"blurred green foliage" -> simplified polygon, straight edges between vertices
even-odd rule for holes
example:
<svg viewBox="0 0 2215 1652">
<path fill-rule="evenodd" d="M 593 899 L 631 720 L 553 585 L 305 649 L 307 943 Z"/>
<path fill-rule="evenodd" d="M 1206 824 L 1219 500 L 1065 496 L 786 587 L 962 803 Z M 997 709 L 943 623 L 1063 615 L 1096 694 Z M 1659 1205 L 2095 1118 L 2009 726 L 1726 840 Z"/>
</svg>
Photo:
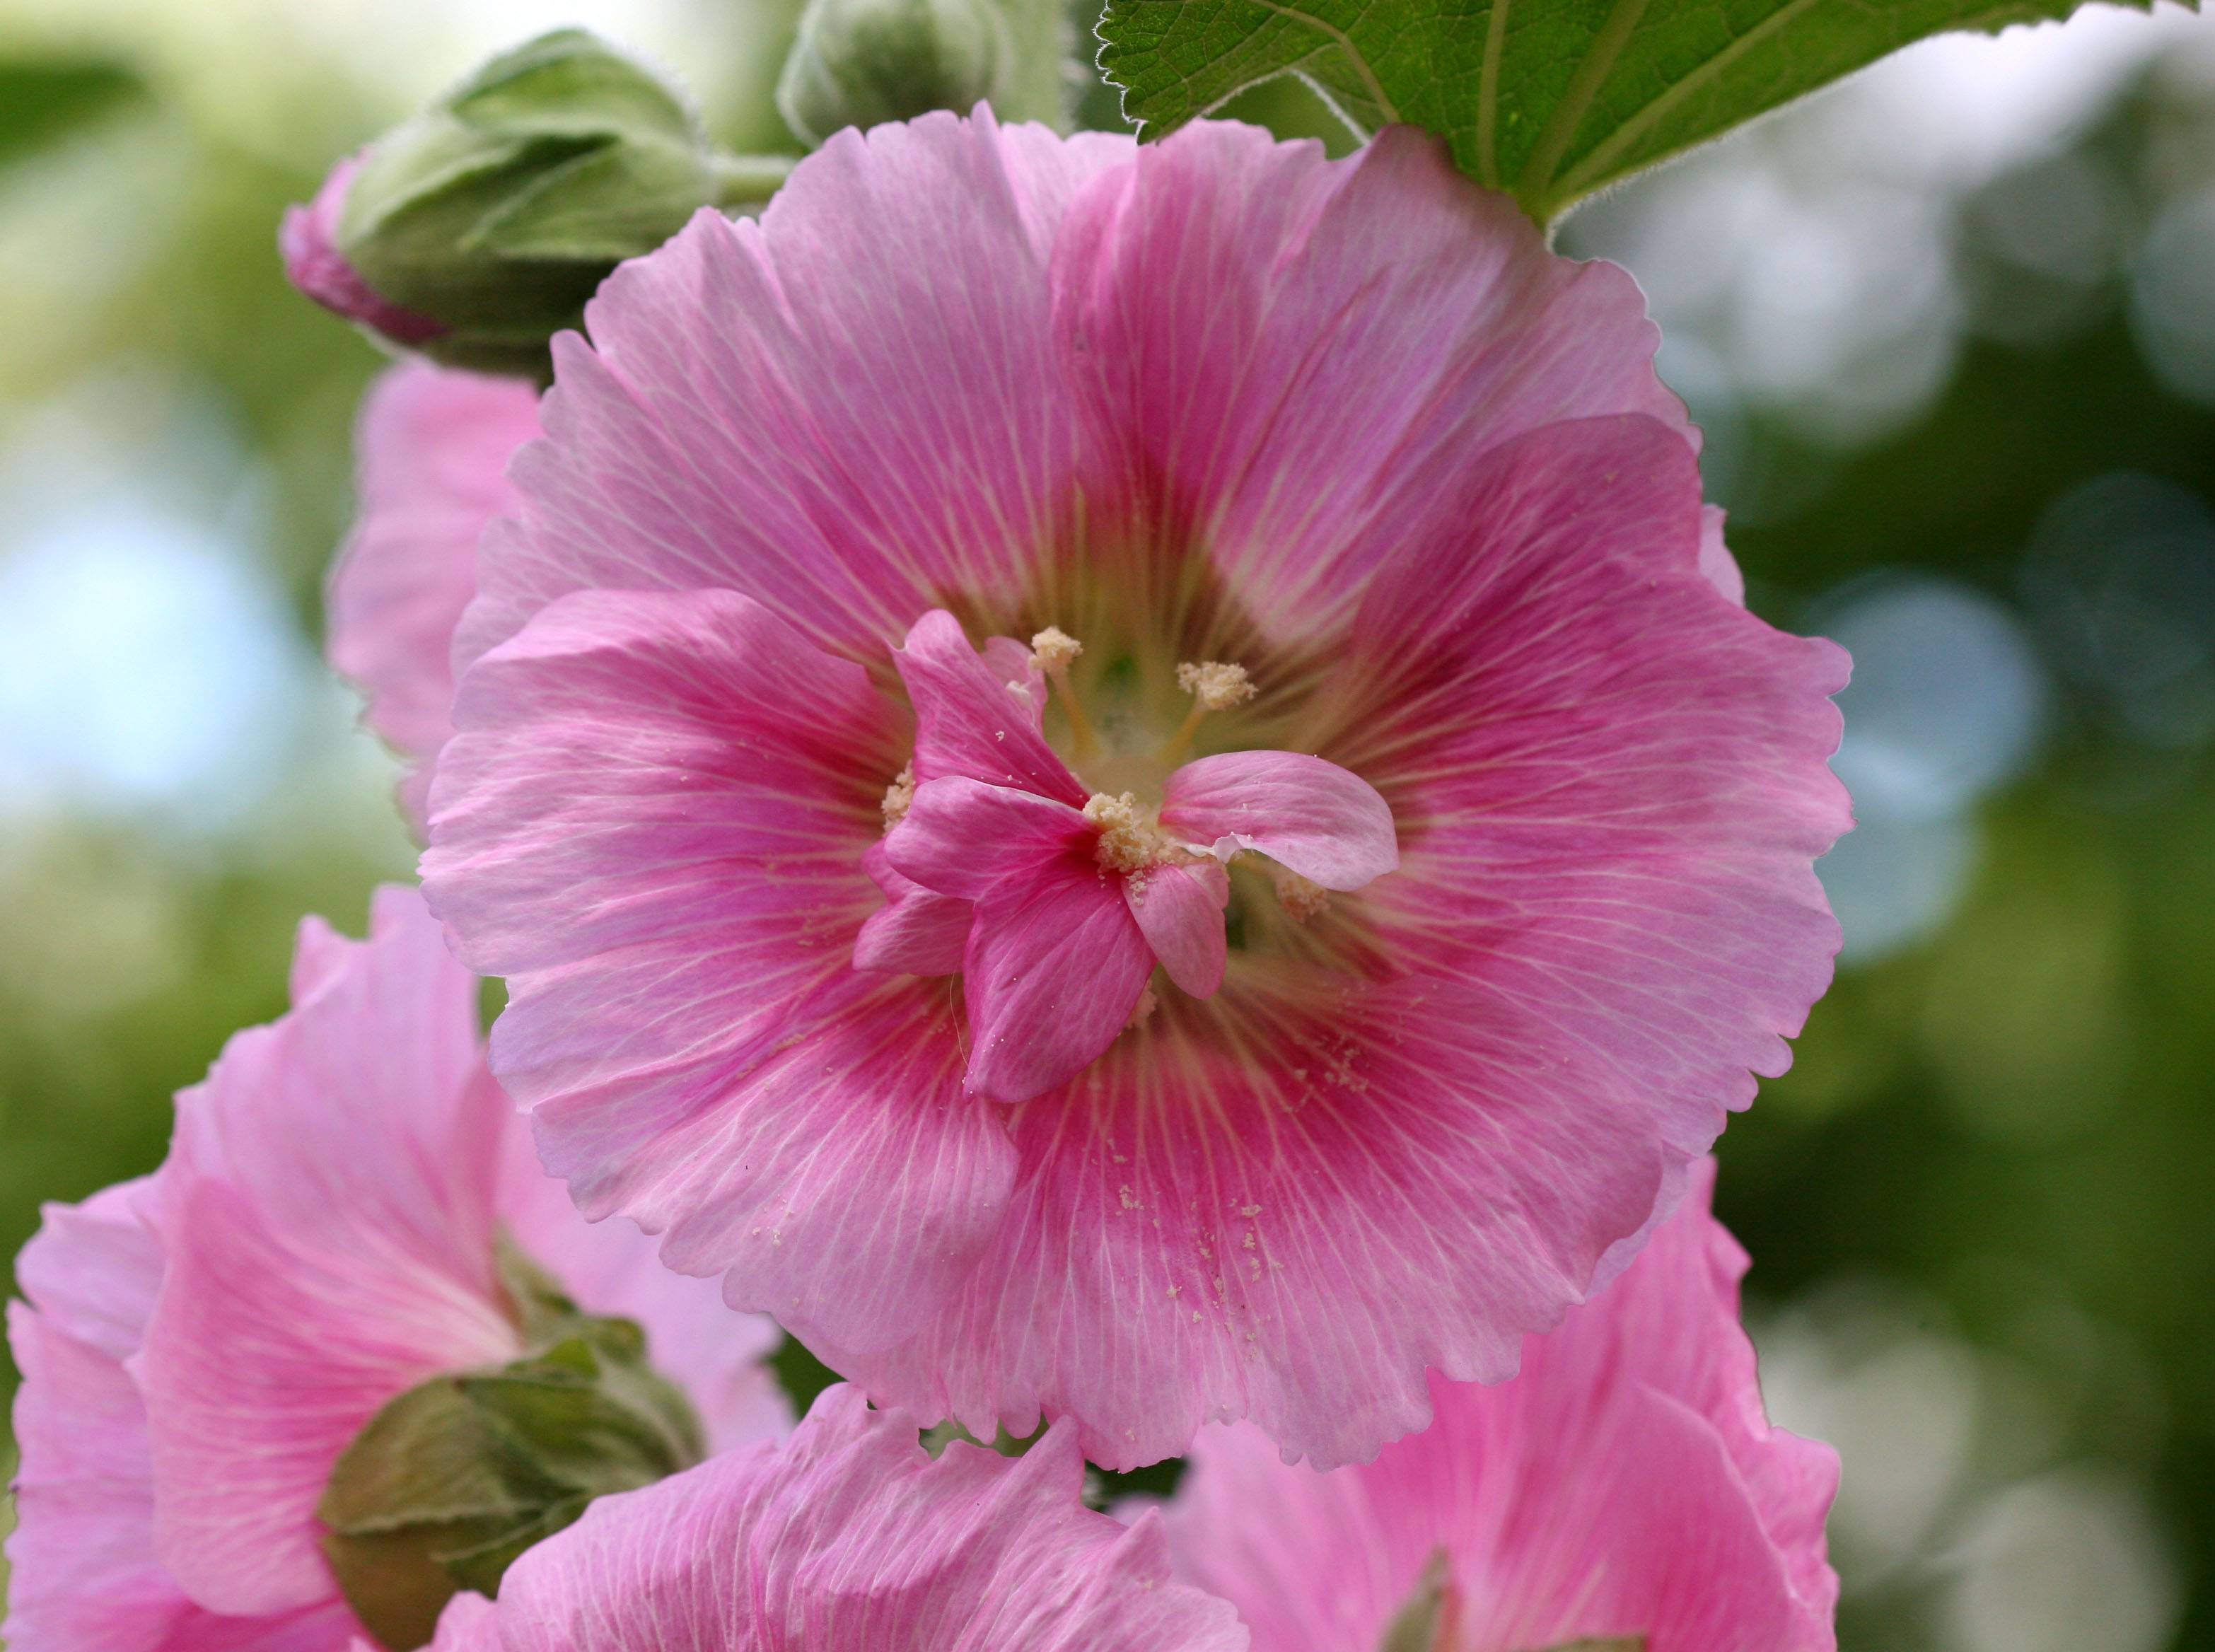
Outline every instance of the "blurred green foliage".
<svg viewBox="0 0 2215 1652">
<path fill-rule="evenodd" d="M 1748 1287 L 1757 1323 L 1776 1327 L 1779 1378 L 1807 1325 L 1840 1371 L 1874 1369 L 1856 1336 L 1872 1293 L 1900 1337 L 1971 1360 L 1977 1400 L 1960 1468 L 1910 1563 L 1878 1563 L 1842 1531 L 1846 1645 L 1867 1652 L 1991 1645 L 1948 1624 L 1948 1526 L 1989 1489 L 2063 1468 L 2109 1473 L 2149 1498 L 2182 1589 L 2175 1648 L 2215 1645 L 2215 765 L 2206 740 L 2137 740 L 2060 669 L 2043 755 L 1978 812 L 1983 848 L 1960 906 L 1925 939 L 1844 971 L 1799 1042 L 1796 1063 L 1726 1135 L 1720 1207 L 1757 1261 Z M 273 586 L 304 647 L 318 636 L 320 580 L 348 514 L 349 420 L 377 356 L 284 287 L 271 243 L 283 207 L 310 194 L 328 163 L 468 63 L 435 63 L 402 94 L 387 74 L 279 40 L 248 63 L 204 56 L 170 14 L 105 7 L 102 58 L 76 32 L 0 27 L 0 451 L 77 384 L 122 369 L 173 389 L 229 433 L 221 470 L 236 553 Z M 159 1161 L 174 1090 L 198 1079 L 229 1033 L 281 1010 L 292 926 L 312 911 L 358 934 L 374 881 L 408 875 L 413 854 L 380 793 L 390 779 L 326 707 L 308 715 L 259 801 L 217 829 L 182 825 L 161 808 L 0 801 L 0 1244 L 11 1255 L 34 1227 L 40 1200 L 73 1200 Z M 1786 625 L 1821 623 L 1837 592 L 1882 570 L 1943 576 L 2021 613 L 2024 556 L 2056 501 L 2101 476 L 2130 471 L 2215 501 L 2215 409 L 2163 387 L 2124 313 L 2130 248 L 2160 203 L 2142 194 L 2118 215 L 2081 322 L 2029 342 L 1967 341 L 1925 406 L 1887 434 L 1819 442 L 1779 406 L 1736 408 L 1725 499 L 1756 607 Z M 768 101 L 792 7 L 700 7 L 703 37 L 746 46 L 710 64 L 677 61 L 725 142 L 756 150 L 780 142 Z M 2080 142 L 2080 153 L 2119 166 L 2206 150 L 2215 113 L 2176 110 L 2140 89 Z M 1960 238 L 1954 275 L 1986 306 L 2027 304 L 2034 279 Z M 1237 112 L 1344 141 L 1292 87 L 1251 93 Z M 1849 1490 L 1898 1471 L 1846 1443 Z M 795 1348 L 778 1368 L 804 1394 L 827 1374 Z M 1105 125 L 1114 103 L 1095 89 L 1082 107 Z M 24 547 L 0 537 L 0 576 Z M 2214 164 L 2172 187 L 2215 182 Z"/>
</svg>

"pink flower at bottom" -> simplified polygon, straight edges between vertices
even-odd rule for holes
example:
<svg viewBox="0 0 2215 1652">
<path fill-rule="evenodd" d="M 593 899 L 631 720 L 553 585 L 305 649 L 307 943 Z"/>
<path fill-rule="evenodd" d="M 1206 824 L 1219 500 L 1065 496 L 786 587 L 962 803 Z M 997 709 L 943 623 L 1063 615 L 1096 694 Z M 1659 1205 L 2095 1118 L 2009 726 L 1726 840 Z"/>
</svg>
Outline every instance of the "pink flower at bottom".
<svg viewBox="0 0 2215 1652">
<path fill-rule="evenodd" d="M 669 1274 L 629 1224 L 586 1225 L 536 1164 L 519 1119 L 484 1070 L 476 1029 L 476 982 L 454 961 L 414 891 L 387 887 L 376 896 L 371 939 L 350 943 L 312 918 L 302 926 L 289 1015 L 233 1037 L 202 1084 L 181 1095 L 171 1157 L 154 1176 L 108 1190 L 80 1207 L 52 1207 L 18 1268 L 28 1302 L 9 1305 L 10 1339 L 25 1374 L 15 1415 L 21 1457 L 8 1639 L 16 1652 L 325 1652 L 359 1632 L 323 1556 L 317 1506 L 338 1457 L 385 1403 L 433 1376 L 510 1360 L 523 1350 L 494 1256 L 503 1236 L 589 1313 L 631 1318 L 645 1330 L 649 1361 L 685 1394 L 716 1447 L 778 1431 L 789 1415 L 761 1358 L 776 1339 L 773 1326 L 725 1310 L 711 1284 Z"/>
<path fill-rule="evenodd" d="M 433 762 L 451 731 L 452 675 L 450 662 L 455 628 L 475 592 L 476 544 L 488 523 L 518 502 L 505 470 L 518 448 L 538 433 L 537 391 L 531 384 L 410 362 L 390 368 L 371 386 L 356 425 L 358 516 L 332 573 L 328 589 L 328 655 L 334 668 L 358 685 L 367 697 L 364 720 L 409 766 L 400 787 L 401 805 L 412 826 L 422 832 Z"/>
<path fill-rule="evenodd" d="M 1827 983 L 1838 934 L 1811 866 L 1848 822 L 1831 756 L 1844 657 L 1745 611 L 1680 407 L 1653 375 L 1655 332 L 1623 271 L 1555 257 L 1509 200 L 1473 188 L 1428 139 L 1396 129 L 1343 162 L 1242 126 L 1196 122 L 1157 144 L 997 126 L 985 114 L 842 133 L 803 163 L 757 222 L 709 215 L 612 276 L 556 356 L 542 438 L 516 457 L 517 512 L 488 529 L 457 645 L 457 734 L 439 757 L 425 890 L 470 966 L 509 982 L 492 1060 L 581 1207 L 661 1233 L 666 1261 L 776 1317 L 877 1400 L 990 1434 L 1071 1416 L 1093 1460 L 1121 1468 L 1180 1452 L 1204 1422 L 1242 1416 L 1323 1465 L 1360 1459 L 1430 1416 L 1426 1370 L 1487 1381 L 1631 1256 Z"/>
<path fill-rule="evenodd" d="M 1285 1464 L 1267 1440 L 1247 1425 L 1203 1431 L 1166 1518 L 1179 1575 L 1235 1603 L 1260 1652 L 1377 1652 L 1396 1623 L 1408 1631 L 1394 1652 L 1526 1652 L 1594 1642 L 1654 1652 L 1834 1652 L 1838 1579 L 1826 1563 L 1823 1526 L 1838 1478 L 1834 1452 L 1768 1425 L 1736 1300 L 1746 1257 L 1709 1212 L 1712 1164 L 1692 1194 L 1619 1280 L 1550 1334 L 1528 1342 L 1519 1376 L 1494 1388 L 1432 1380 L 1436 1419 L 1427 1431 L 1389 1446 L 1372 1465 L 1323 1474 Z"/>
<path fill-rule="evenodd" d="M 1083 1469 L 1071 1428 L 1056 1428 L 1017 1461 L 960 1441 L 932 1462 L 904 1415 L 870 1412 L 859 1392 L 841 1385 L 827 1391 L 787 1441 L 731 1453 L 643 1490 L 601 1499 L 571 1529 L 541 1545 L 511 1568 L 497 1603 L 457 1595 L 441 1622 L 434 1652 L 1242 1652 L 1248 1641 L 1228 1605 L 1171 1581 L 1158 1521 L 1148 1516 L 1126 1530 L 1078 1502 Z"/>
</svg>

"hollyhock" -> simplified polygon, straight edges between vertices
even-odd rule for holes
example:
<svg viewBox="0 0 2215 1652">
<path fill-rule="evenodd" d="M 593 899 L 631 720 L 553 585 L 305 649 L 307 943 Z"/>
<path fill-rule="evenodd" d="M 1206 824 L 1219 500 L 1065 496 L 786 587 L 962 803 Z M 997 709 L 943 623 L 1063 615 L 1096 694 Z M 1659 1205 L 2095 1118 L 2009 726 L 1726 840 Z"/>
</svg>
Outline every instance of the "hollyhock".
<svg viewBox="0 0 2215 1652">
<path fill-rule="evenodd" d="M 1365 1457 L 1429 1416 L 1424 1372 L 1500 1380 L 1523 1345 L 1629 1257 L 1826 983 L 1838 935 L 1810 864 L 1848 821 L 1829 771 L 1844 656 L 1749 616 L 1700 489 L 1693 433 L 1650 367 L 1656 335 L 1623 271 L 1553 257 L 1510 202 L 1468 186 L 1428 140 L 1396 130 L 1345 162 L 1238 125 L 1197 123 L 1157 144 L 997 126 L 983 112 L 834 137 L 754 223 L 709 214 L 604 286 L 512 470 L 521 508 L 488 530 L 456 659 L 468 665 L 433 793 L 426 892 L 473 967 L 509 978 L 493 1062 L 586 1213 L 634 1216 L 681 1271 L 723 1274 L 733 1305 L 767 1309 L 879 1400 L 990 1433 L 1071 1416 L 1093 1459 L 1125 1467 L 1180 1451 L 1205 1420 L 1243 1416 L 1325 1465 Z"/>
<path fill-rule="evenodd" d="M 28 1302 L 10 1305 L 10 1339 L 25 1375 L 15 1416 L 21 1455 L 9 1642 L 19 1652 L 315 1652 L 347 1647 L 360 1629 L 327 1562 L 318 1508 L 340 1457 L 387 1403 L 440 1373 L 498 1366 L 523 1353 L 527 1310 L 503 1246 L 537 1266 L 587 1314 L 622 1315 L 643 1328 L 652 1366 L 677 1385 L 715 1446 L 754 1440 L 782 1426 L 784 1404 L 759 1360 L 774 1330 L 722 1309 L 709 1287 L 661 1269 L 644 1237 L 623 1223 L 588 1227 L 534 1163 L 517 1115 L 485 1073 L 476 1034 L 476 990 L 412 890 L 384 889 L 377 899 L 370 941 L 348 943 L 311 918 L 302 928 L 290 1015 L 233 1038 L 204 1084 L 181 1094 L 172 1156 L 156 1176 L 110 1189 L 78 1207 L 51 1207 L 18 1271 Z"/>
<path fill-rule="evenodd" d="M 1531 1339 L 1519 1377 L 1494 1388 L 1433 1380 L 1437 1419 L 1427 1433 L 1390 1445 L 1373 1464 L 1326 1475 L 1283 1463 L 1271 1442 L 1248 1424 L 1203 1430 L 1166 1518 L 1179 1575 L 1235 1602 L 1260 1652 L 1520 1652 L 1571 1646 L 1659 1652 L 1833 1652 L 1837 1578 L 1825 1562 L 1823 1523 L 1838 1479 L 1834 1452 L 1768 1425 L 1736 1301 L 1746 1257 L 1709 1213 L 1712 1171 L 1620 1280 L 1548 1336 Z"/>
<path fill-rule="evenodd" d="M 370 390 L 356 427 L 358 519 L 329 581 L 328 651 L 333 667 L 360 686 L 367 699 L 364 720 L 410 765 L 399 789 L 403 812 L 421 830 L 432 763 L 450 734 L 453 683 L 449 662 L 455 627 L 475 591 L 476 544 L 488 523 L 517 502 L 504 473 L 517 448 L 537 433 L 537 392 L 526 381 L 482 376 L 412 362 L 389 369 Z"/>
<path fill-rule="evenodd" d="M 435 1652 L 576 1652 L 624 1647 L 733 1652 L 871 1652 L 894 1646 L 922 1652 L 1239 1652 L 1248 1643 L 1229 1606 L 1171 1581 L 1158 1522 L 1148 1517 L 1127 1530 L 1079 1502 L 1083 1468 L 1072 1429 L 1058 1427 L 1018 1460 L 958 1441 L 934 1463 L 921 1447 L 911 1418 L 868 1410 L 862 1394 L 841 1385 L 826 1391 L 788 1441 L 729 1454 L 644 1490 L 602 1499 L 577 1524 L 514 1565 L 494 1604 L 476 1595 L 457 1596 L 440 1624 Z"/>
</svg>

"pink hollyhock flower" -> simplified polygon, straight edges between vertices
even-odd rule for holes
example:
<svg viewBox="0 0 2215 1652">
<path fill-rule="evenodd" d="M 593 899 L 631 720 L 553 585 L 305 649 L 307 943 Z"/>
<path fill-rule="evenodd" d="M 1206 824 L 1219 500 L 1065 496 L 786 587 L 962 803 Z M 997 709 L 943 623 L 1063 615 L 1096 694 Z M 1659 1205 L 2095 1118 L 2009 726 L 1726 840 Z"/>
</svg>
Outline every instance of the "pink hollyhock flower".
<svg viewBox="0 0 2215 1652">
<path fill-rule="evenodd" d="M 339 249 L 340 225 L 348 192 L 363 158 L 357 155 L 336 165 L 310 203 L 288 208 L 279 225 L 279 249 L 287 278 L 297 291 L 328 310 L 404 347 L 423 345 L 443 336 L 449 329 L 442 322 L 390 302 L 374 291 Z"/>
<path fill-rule="evenodd" d="M 487 524 L 517 504 L 505 470 L 518 446 L 538 433 L 537 390 L 528 383 L 410 363 L 389 369 L 368 392 L 356 429 L 358 519 L 328 582 L 328 650 L 332 666 L 361 687 L 368 700 L 364 721 L 411 765 L 399 789 L 403 812 L 421 830 L 432 763 L 451 731 L 452 673 L 449 664 L 455 628 L 476 589 L 476 547 Z"/>
<path fill-rule="evenodd" d="M 28 1302 L 9 1305 L 10 1338 L 25 1377 L 15 1414 L 21 1459 L 9 1643 L 24 1652 L 324 1652 L 360 1632 L 323 1557 L 316 1507 L 338 1457 L 385 1402 L 438 1373 L 510 1360 L 520 1351 L 518 1328 L 495 1270 L 494 1237 L 503 1232 L 589 1312 L 629 1317 L 645 1328 L 652 1364 L 686 1393 L 715 1446 L 758 1439 L 783 1425 L 784 1403 L 759 1360 L 776 1334 L 766 1323 L 728 1313 L 704 1283 L 669 1274 L 628 1224 L 587 1226 L 534 1162 L 514 1112 L 485 1073 L 476 1034 L 476 982 L 454 961 L 414 892 L 379 892 L 369 942 L 350 943 L 311 918 L 302 928 L 290 1015 L 234 1037 L 203 1084 L 181 1095 L 172 1156 L 156 1176 L 110 1189 L 78 1207 L 51 1207 L 18 1271 Z"/>
<path fill-rule="evenodd" d="M 1496 1388 L 1432 1380 L 1436 1419 L 1427 1432 L 1390 1445 L 1372 1465 L 1324 1474 L 1288 1465 L 1250 1425 L 1203 1430 L 1166 1518 L 1179 1575 L 1233 1602 L 1265 1652 L 1529 1652 L 1569 1645 L 1661 1652 L 1834 1652 L 1838 1579 L 1826 1563 L 1824 1523 L 1838 1478 L 1831 1449 L 1768 1426 L 1751 1347 L 1738 1325 L 1738 1287 L 1747 1258 L 1709 1212 L 1713 1167 L 1620 1280 L 1549 1336 L 1529 1339 L 1519 1376 Z"/>
<path fill-rule="evenodd" d="M 603 1498 L 576 1524 L 513 1565 L 494 1605 L 478 1595 L 457 1595 L 441 1622 L 434 1652 L 574 1652 L 623 1646 L 742 1652 L 873 1652 L 893 1647 L 929 1652 L 1242 1652 L 1249 1641 L 1229 1606 L 1171 1581 L 1158 1520 L 1145 1517 L 1127 1530 L 1080 1504 L 1083 1467 L 1073 1430 L 1058 1427 L 1019 1460 L 956 1441 L 934 1463 L 920 1446 L 911 1418 L 868 1410 L 860 1392 L 842 1385 L 827 1390 L 788 1440 L 731 1453 L 641 1491 Z"/>
<path fill-rule="evenodd" d="M 603 287 L 513 469 L 521 509 L 488 529 L 455 658 L 469 664 L 434 789 L 426 892 L 472 966 L 510 980 L 493 1061 L 581 1207 L 664 1233 L 664 1260 L 778 1317 L 879 1400 L 989 1433 L 1071 1416 L 1094 1460 L 1124 1467 L 1181 1451 L 1204 1421 L 1242 1416 L 1325 1465 L 1361 1458 L 1429 1417 L 1425 1369 L 1487 1381 L 1631 1253 L 1826 984 L 1838 934 L 1811 867 L 1849 818 L 1829 771 L 1844 654 L 1773 630 L 1742 609 L 1680 407 L 1652 373 L 1655 334 L 1623 271 L 1553 257 L 1510 202 L 1470 187 L 1427 139 L 1394 131 L 1345 162 L 1236 125 L 1194 124 L 1158 144 L 997 126 L 982 113 L 836 136 L 752 223 L 708 215 Z"/>
</svg>

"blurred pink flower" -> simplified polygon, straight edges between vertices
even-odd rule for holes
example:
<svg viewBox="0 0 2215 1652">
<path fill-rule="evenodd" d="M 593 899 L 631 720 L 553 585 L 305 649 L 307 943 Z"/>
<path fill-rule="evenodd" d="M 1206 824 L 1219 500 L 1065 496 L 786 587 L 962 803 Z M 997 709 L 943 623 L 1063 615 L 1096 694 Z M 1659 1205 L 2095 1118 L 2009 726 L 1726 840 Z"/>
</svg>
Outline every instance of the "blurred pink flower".
<svg viewBox="0 0 2215 1652">
<path fill-rule="evenodd" d="M 877 1399 L 990 1433 L 1071 1416 L 1095 1461 L 1124 1467 L 1181 1451 L 1203 1422 L 1242 1416 L 1324 1465 L 1364 1458 L 1429 1417 L 1425 1369 L 1486 1381 L 1631 1254 L 1827 983 L 1838 933 L 1810 864 L 1848 822 L 1831 775 L 1843 654 L 1777 633 L 1742 610 L 1681 408 L 1653 376 L 1655 332 L 1622 270 L 1553 257 L 1511 202 L 1468 186 L 1428 140 L 1396 130 L 1345 162 L 1237 125 L 1197 123 L 1157 145 L 995 125 L 982 113 L 836 136 L 752 223 L 704 213 L 662 250 L 620 268 L 556 353 L 543 439 L 515 460 L 520 510 L 488 529 L 455 659 L 467 668 L 434 789 L 426 892 L 473 967 L 509 978 L 493 1062 L 585 1210 L 633 1215 L 681 1271 L 725 1274 L 732 1301 L 770 1311 Z"/>
<path fill-rule="evenodd" d="M 1080 1504 L 1083 1465 L 1071 1429 L 1057 1428 L 1018 1460 L 956 1441 L 934 1463 L 921 1447 L 911 1418 L 868 1410 L 861 1393 L 842 1385 L 826 1391 L 788 1441 L 731 1453 L 642 1490 L 600 1499 L 575 1526 L 526 1554 L 504 1579 L 497 1606 L 478 1595 L 456 1596 L 441 1622 L 434 1652 L 567 1652 L 589 1648 L 714 1649 L 714 1652 L 877 1652 L 894 1647 L 966 1652 L 1242 1652 L 1248 1641 L 1228 1606 L 1171 1581 L 1158 1522 L 1148 1517 L 1128 1529 Z"/>
<path fill-rule="evenodd" d="M 1768 1425 L 1737 1305 L 1746 1256 L 1709 1212 L 1713 1168 L 1618 1281 L 1547 1336 L 1529 1340 L 1519 1376 L 1496 1388 L 1432 1380 L 1437 1418 L 1427 1433 L 1390 1445 L 1373 1464 L 1326 1475 L 1283 1462 L 1271 1442 L 1248 1424 L 1202 1430 L 1166 1520 L 1179 1575 L 1233 1602 L 1253 1632 L 1255 1652 L 1377 1652 L 1395 1621 L 1430 1630 L 1388 1644 L 1454 1652 L 1530 1652 L 1574 1643 L 1634 1644 L 1647 1652 L 1833 1652 L 1838 1579 L 1826 1563 L 1823 1525 L 1838 1480 L 1835 1452 Z"/>
<path fill-rule="evenodd" d="M 288 1016 L 233 1037 L 204 1084 L 181 1094 L 172 1154 L 155 1176 L 107 1190 L 80 1207 L 52 1207 L 18 1268 L 28 1303 L 9 1305 L 10 1340 L 26 1375 L 15 1412 L 21 1459 L 9 1644 L 18 1652 L 311 1652 L 344 1647 L 356 1629 L 322 1556 L 316 1506 L 337 1457 L 385 1402 L 438 1373 L 515 1358 L 519 1337 L 495 1274 L 494 1234 L 503 1231 L 589 1312 L 634 1318 L 647 1332 L 651 1361 L 689 1396 L 716 1446 L 777 1431 L 788 1415 L 762 1358 L 776 1335 L 766 1322 L 727 1312 L 709 1285 L 669 1274 L 629 1224 L 587 1226 L 535 1163 L 517 1115 L 485 1072 L 476 1035 L 476 992 L 413 890 L 380 890 L 367 943 L 347 942 L 312 918 L 302 926 Z"/>
<path fill-rule="evenodd" d="M 432 763 L 451 731 L 452 675 L 450 662 L 455 628 L 476 589 L 476 546 L 487 524 L 518 502 L 505 472 L 518 447 L 538 433 L 537 390 L 528 381 L 461 372 L 417 362 L 392 366 L 371 386 L 357 424 L 357 519 L 329 580 L 327 605 L 329 662 L 366 694 L 365 722 L 410 766 L 399 788 L 402 810 L 420 833 L 423 826 Z"/>
</svg>

